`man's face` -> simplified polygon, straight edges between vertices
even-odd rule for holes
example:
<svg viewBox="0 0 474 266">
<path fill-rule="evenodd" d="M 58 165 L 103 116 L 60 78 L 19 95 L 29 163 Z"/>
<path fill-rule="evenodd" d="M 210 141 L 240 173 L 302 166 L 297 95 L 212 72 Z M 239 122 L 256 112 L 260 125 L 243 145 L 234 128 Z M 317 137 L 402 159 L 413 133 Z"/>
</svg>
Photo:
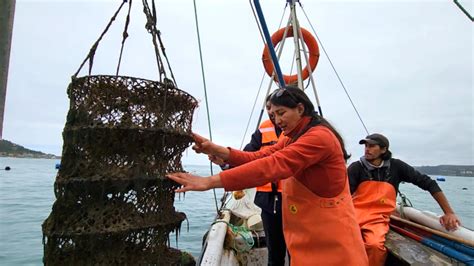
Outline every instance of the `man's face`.
<svg viewBox="0 0 474 266">
<path fill-rule="evenodd" d="M 385 147 L 381 147 L 377 144 L 372 144 L 366 143 L 365 146 L 365 158 L 369 161 L 375 160 L 380 158 L 387 150 L 387 148 Z"/>
</svg>

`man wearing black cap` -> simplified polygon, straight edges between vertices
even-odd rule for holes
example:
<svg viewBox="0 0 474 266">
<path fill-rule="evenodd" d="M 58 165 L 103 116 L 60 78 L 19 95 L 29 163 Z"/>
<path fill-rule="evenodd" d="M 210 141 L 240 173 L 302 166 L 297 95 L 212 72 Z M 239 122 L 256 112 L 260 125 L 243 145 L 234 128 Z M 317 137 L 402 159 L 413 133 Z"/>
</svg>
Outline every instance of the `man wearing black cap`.
<svg viewBox="0 0 474 266">
<path fill-rule="evenodd" d="M 444 214 L 440 219 L 440 223 L 448 230 L 455 230 L 460 223 L 460 221 L 451 208 L 444 194 L 436 182 L 428 176 L 417 171 L 413 167 L 398 159 L 394 159 L 389 149 L 389 140 L 381 134 L 374 133 L 359 141 L 359 143 L 365 145 L 365 154 L 358 161 L 351 164 L 348 169 L 350 187 L 355 209 L 356 219 L 361 229 L 370 266 L 380 265 L 384 265 L 386 254 L 386 250 L 384 244 L 385 240 L 385 236 L 389 229 L 389 219 L 390 215 L 396 206 L 396 197 L 398 190 L 399 183 L 403 181 L 415 184 L 422 189 L 430 192 L 433 197 L 438 203 L 444 212 Z"/>
</svg>

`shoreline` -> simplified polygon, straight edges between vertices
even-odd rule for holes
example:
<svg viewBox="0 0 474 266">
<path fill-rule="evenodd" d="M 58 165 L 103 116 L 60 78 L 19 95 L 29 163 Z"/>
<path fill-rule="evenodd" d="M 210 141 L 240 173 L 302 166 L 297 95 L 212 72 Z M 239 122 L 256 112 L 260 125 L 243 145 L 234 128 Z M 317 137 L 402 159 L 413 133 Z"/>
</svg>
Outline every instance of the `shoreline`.
<svg viewBox="0 0 474 266">
<path fill-rule="evenodd" d="M 2 154 L 0 151 L 0 158 L 13 158 L 32 159 L 61 159 L 61 156 L 58 156 L 50 154 L 41 155 L 25 154 Z"/>
</svg>

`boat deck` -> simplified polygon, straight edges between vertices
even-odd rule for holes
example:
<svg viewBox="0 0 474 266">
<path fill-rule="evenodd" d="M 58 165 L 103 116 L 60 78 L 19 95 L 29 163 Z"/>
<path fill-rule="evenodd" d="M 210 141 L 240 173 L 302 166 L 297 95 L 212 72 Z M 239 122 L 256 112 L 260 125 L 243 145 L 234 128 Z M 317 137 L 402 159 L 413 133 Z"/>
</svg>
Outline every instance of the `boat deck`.
<svg viewBox="0 0 474 266">
<path fill-rule="evenodd" d="M 466 265 L 445 255 L 418 242 L 407 237 L 401 235 L 394 231 L 390 230 L 386 237 L 385 245 L 389 252 L 385 266 L 386 265 L 390 266 L 411 265 L 457 265 Z"/>
</svg>

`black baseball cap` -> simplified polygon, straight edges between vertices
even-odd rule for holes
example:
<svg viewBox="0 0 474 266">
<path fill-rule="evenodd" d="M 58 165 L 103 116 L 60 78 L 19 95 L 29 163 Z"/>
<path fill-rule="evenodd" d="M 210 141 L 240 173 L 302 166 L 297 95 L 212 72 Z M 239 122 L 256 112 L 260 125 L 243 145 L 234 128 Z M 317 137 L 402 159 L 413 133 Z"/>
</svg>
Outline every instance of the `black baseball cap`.
<svg viewBox="0 0 474 266">
<path fill-rule="evenodd" d="M 366 137 L 366 138 L 359 141 L 359 144 L 366 144 L 366 143 L 379 145 L 380 147 L 384 147 L 388 148 L 389 146 L 389 140 L 384 136 L 381 134 L 375 133 L 367 136 Z"/>
</svg>

